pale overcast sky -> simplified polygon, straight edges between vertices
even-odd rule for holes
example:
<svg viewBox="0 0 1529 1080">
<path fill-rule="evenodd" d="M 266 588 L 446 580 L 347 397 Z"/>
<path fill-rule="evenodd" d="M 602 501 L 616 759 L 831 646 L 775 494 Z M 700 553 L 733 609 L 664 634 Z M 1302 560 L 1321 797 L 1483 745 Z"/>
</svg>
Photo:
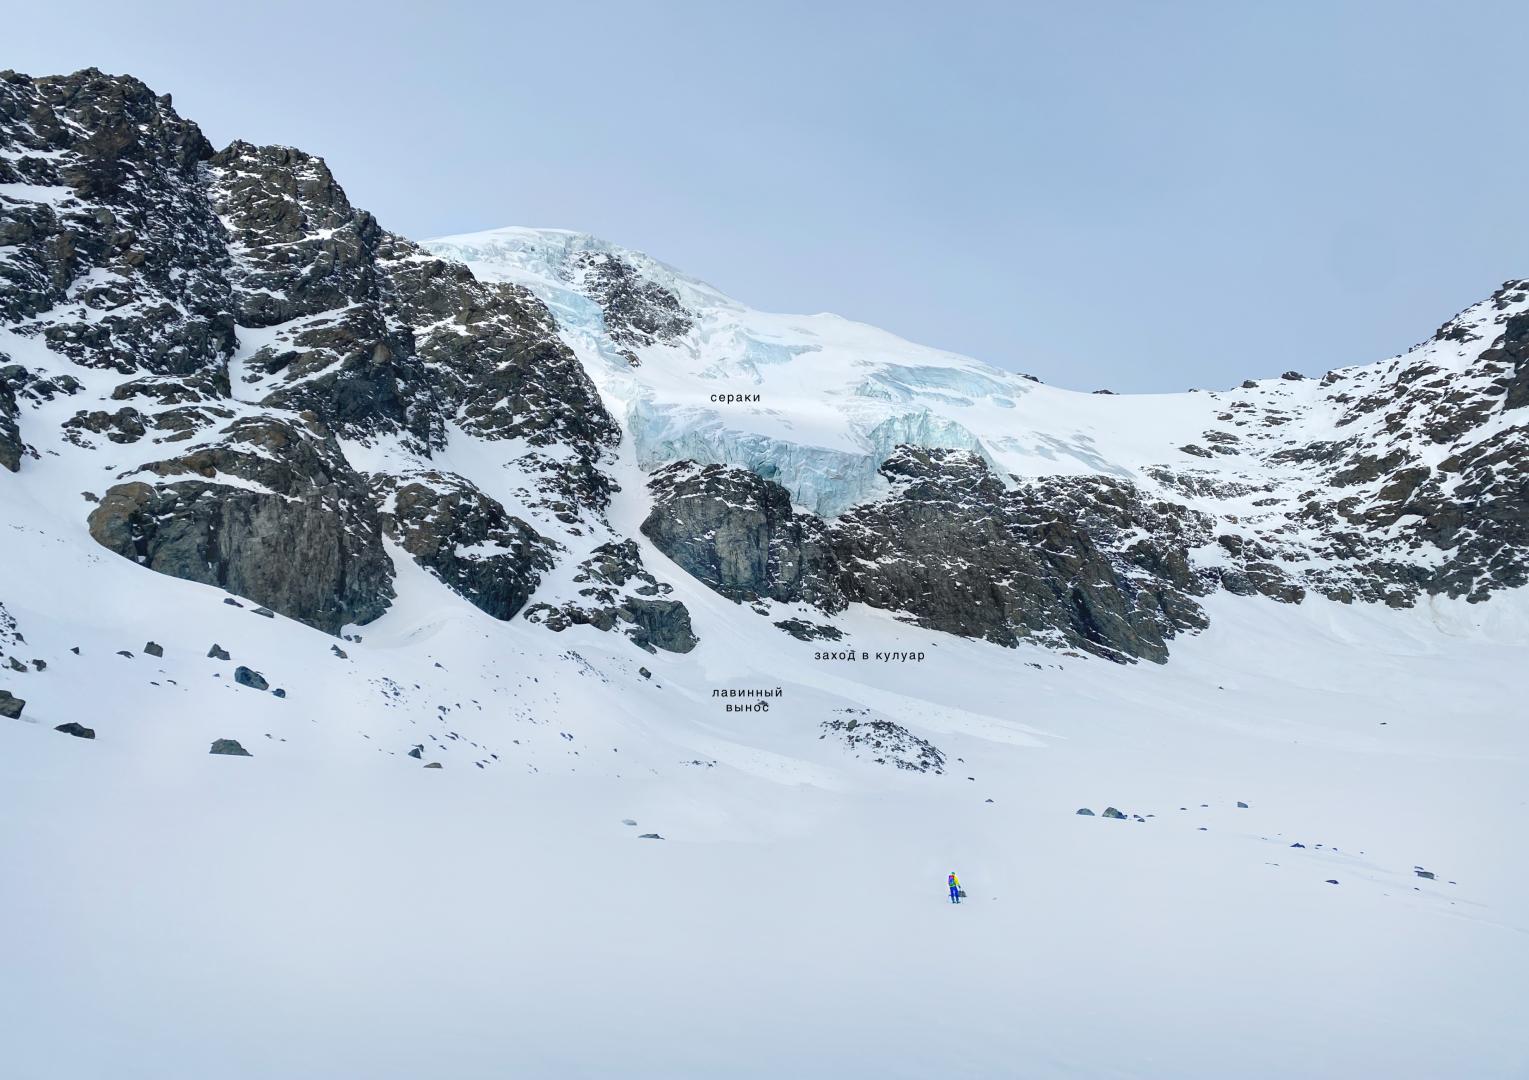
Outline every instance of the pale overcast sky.
<svg viewBox="0 0 1529 1080">
<path fill-rule="evenodd" d="M 1175 390 L 1379 359 L 1405 348 L 1508 277 L 1528 275 L 1524 64 L 1529 6 L 1522 3 L 738 3 L 126 4 L 13 5 L 3 16 L 0 64 L 39 75 L 92 66 L 141 76 L 222 145 L 235 138 L 296 145 L 326 157 L 352 198 L 392 229 L 417 238 L 515 224 L 578 228 L 653 254 L 759 308 L 841 314 L 1076 389 Z"/>
</svg>

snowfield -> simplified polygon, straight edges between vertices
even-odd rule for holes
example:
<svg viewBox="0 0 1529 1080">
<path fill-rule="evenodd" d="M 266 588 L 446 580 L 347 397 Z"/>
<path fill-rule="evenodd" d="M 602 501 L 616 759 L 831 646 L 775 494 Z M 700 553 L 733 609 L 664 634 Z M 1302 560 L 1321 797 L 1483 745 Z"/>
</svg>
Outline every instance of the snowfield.
<svg viewBox="0 0 1529 1080">
<path fill-rule="evenodd" d="M 702 644 L 688 655 L 643 654 L 615 635 L 495 622 L 397 556 L 399 602 L 353 642 L 225 604 L 221 591 L 152 574 L 94 546 L 82 526 L 25 495 L 63 480 L 67 454 L 9 478 L 2 597 L 44 670 L 7 679 L 27 704 L 23 721 L 0 723 L 0 859 L 11 887 L 0 890 L 0 1031 L 8 1077 L 543 1076 L 1516 1077 L 1529 1061 L 1521 1001 L 1529 983 L 1529 882 L 1523 841 L 1527 609 L 1521 594 L 1399 611 L 1313 599 L 1297 606 L 1216 594 L 1207 632 L 1180 642 L 1169 665 L 1120 665 L 1028 647 L 1010 650 L 918 630 L 875 611 L 852 609 L 844 646 L 794 641 L 645 553 L 691 609 Z M 944 775 L 911 773 L 857 758 L 818 725 L 852 707 L 897 721 L 948 755 Z M 780 688 L 767 713 L 728 713 L 713 689 Z M 924 662 L 814 660 L 849 645 L 862 652 L 924 652 Z M 260 670 L 285 699 L 233 684 L 237 664 Z M 944 875 L 954 868 L 971 894 L 959 908 L 945 901 Z M 237 738 L 253 758 L 208 755 L 215 738 Z M 50 730 L 73 718 L 98 730 L 89 743 Z"/>
</svg>

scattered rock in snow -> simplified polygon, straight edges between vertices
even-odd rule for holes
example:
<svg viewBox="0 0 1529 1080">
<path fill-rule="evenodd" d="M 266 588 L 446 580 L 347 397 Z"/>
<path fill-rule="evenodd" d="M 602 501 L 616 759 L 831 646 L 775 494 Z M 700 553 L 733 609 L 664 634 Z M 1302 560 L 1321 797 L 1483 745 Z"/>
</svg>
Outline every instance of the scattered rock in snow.
<svg viewBox="0 0 1529 1080">
<path fill-rule="evenodd" d="M 1290 845 L 1291 848 L 1295 848 L 1304 849 L 1305 845 L 1297 842 Z"/>
<path fill-rule="evenodd" d="M 1103 817 L 1109 819 L 1126 820 L 1126 815 L 1115 807 L 1109 806 L 1103 812 Z"/>
<path fill-rule="evenodd" d="M 440 762 L 431 762 L 424 765 L 424 768 L 429 769 L 439 769 L 444 768 Z"/>
<path fill-rule="evenodd" d="M 26 704 L 26 700 L 15 697 L 10 691 L 0 690 L 0 717 L 19 719 Z"/>
<path fill-rule="evenodd" d="M 134 654 L 127 650 L 118 650 L 117 655 L 121 656 L 132 659 Z"/>
<path fill-rule="evenodd" d="M 287 694 L 284 688 L 277 688 L 272 691 L 273 696 L 280 698 L 285 698 Z"/>
<path fill-rule="evenodd" d="M 331 652 L 337 657 L 343 659 L 348 659 L 348 655 L 345 650 L 341 649 L 336 645 L 331 645 Z"/>
<path fill-rule="evenodd" d="M 253 613 L 259 615 L 269 618 L 274 618 L 274 612 L 270 609 L 264 606 L 253 609 Z"/>
<path fill-rule="evenodd" d="M 1088 808 L 1081 808 L 1076 811 L 1076 815 L 1083 816 L 1095 816 L 1094 812 Z"/>
<path fill-rule="evenodd" d="M 207 657 L 225 661 L 231 658 L 228 652 L 215 643 L 208 652 Z"/>
<path fill-rule="evenodd" d="M 80 649 L 77 645 L 71 648 L 71 652 L 76 655 L 80 655 Z"/>
<path fill-rule="evenodd" d="M 216 739 L 211 745 L 209 753 L 213 755 L 242 756 L 252 756 L 237 740 L 227 739 Z"/>
<path fill-rule="evenodd" d="M 1326 883 L 1336 885 L 1340 882 L 1336 879 L 1326 879 Z"/>
<path fill-rule="evenodd" d="M 637 822 L 632 819 L 623 819 L 622 824 L 626 826 L 636 826 Z"/>
<path fill-rule="evenodd" d="M 156 657 L 163 657 L 163 647 L 153 641 L 148 641 L 143 647 L 144 654 Z"/>
<path fill-rule="evenodd" d="M 226 605 L 243 608 L 243 605 L 233 598 L 229 597 L 230 598 L 224 598 L 223 603 Z"/>
<path fill-rule="evenodd" d="M 1436 876 L 1434 872 L 1419 869 L 1414 871 L 1417 877 L 1431 880 L 1436 880 Z"/>
<path fill-rule="evenodd" d="M 27 669 L 19 660 L 14 657 L 9 657 L 6 664 L 14 671 L 25 673 Z"/>
<path fill-rule="evenodd" d="M 645 679 L 651 679 L 652 675 L 651 671 L 645 667 L 639 667 L 639 675 Z"/>
<path fill-rule="evenodd" d="M 79 738 L 91 740 L 95 739 L 95 731 L 76 722 L 69 722 L 56 726 L 54 730 Z"/>
<path fill-rule="evenodd" d="M 646 839 L 663 839 L 662 835 L 655 833 L 646 833 L 644 834 L 640 834 L 639 838 Z"/>
<path fill-rule="evenodd" d="M 268 689 L 268 682 L 260 673 L 242 665 L 236 668 L 235 677 L 236 683 L 262 691 Z"/>
</svg>

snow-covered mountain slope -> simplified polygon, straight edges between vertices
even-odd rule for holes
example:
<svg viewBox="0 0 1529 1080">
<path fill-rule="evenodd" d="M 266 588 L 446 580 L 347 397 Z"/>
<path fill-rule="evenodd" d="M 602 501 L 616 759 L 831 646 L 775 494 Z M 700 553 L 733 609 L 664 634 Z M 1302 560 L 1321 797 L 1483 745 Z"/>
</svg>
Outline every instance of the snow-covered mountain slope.
<svg viewBox="0 0 1529 1080">
<path fill-rule="evenodd" d="M 515 230 L 415 245 L 352 206 L 321 159 L 287 147 L 212 146 L 138 81 L 89 71 L 50 80 L 0 74 L 0 867 L 0 1040 L 6 1077 L 608 1076 L 1515 1077 L 1529 1064 L 1518 1004 L 1529 985 L 1529 865 L 1522 836 L 1529 611 L 1524 570 L 1525 289 L 1511 284 L 1405 357 L 1316 380 L 1277 379 L 1226 392 L 1128 398 L 1061 391 L 831 317 L 764 316 L 640 255 L 571 234 Z M 968 884 L 967 904 L 944 902 L 950 869 Z"/>
</svg>

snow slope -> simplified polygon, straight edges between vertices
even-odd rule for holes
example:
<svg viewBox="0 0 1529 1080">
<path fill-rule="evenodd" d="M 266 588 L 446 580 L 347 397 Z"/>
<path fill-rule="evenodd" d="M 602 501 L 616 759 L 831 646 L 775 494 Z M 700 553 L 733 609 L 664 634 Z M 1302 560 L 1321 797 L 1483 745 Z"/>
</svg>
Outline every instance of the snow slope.
<svg viewBox="0 0 1529 1080">
<path fill-rule="evenodd" d="M 1529 883 L 1521 831 L 1526 736 L 1513 703 L 1525 698 L 1529 610 L 1518 592 L 1480 606 L 1437 600 L 1407 611 L 1214 595 L 1210 630 L 1178 647 L 1172 664 L 1125 666 L 1023 646 L 1013 651 L 925 632 L 859 607 L 844 616 L 856 650 L 926 654 L 924 662 L 828 661 L 644 553 L 691 609 L 702 643 L 689 655 L 643 655 L 615 635 L 494 621 L 397 556 L 399 601 L 354 642 L 225 604 L 217 589 L 161 577 L 101 550 L 48 493 L 81 480 L 85 451 L 62 447 L 9 484 L 1 597 L 45 669 L 6 680 L 28 702 L 23 721 L 0 724 L 0 859 L 18 888 L 0 889 L 0 1028 L 10 1077 L 782 1076 L 1517 1077 L 1529 1061 L 1519 1002 L 1529 980 Z M 944 775 L 909 773 L 858 759 L 818 726 L 840 709 L 869 709 L 936 743 L 949 757 Z M 768 713 L 727 713 L 713 689 L 779 688 Z M 613 525 L 642 509 L 630 439 Z M 286 699 L 232 684 L 238 663 L 261 670 Z M 968 904 L 947 905 L 942 880 L 954 868 L 969 886 Z M 253 758 L 208 756 L 213 738 L 238 738 Z M 69 718 L 98 729 L 90 743 L 49 730 Z M 1112 804 L 1144 821 L 1076 816 Z"/>
</svg>

